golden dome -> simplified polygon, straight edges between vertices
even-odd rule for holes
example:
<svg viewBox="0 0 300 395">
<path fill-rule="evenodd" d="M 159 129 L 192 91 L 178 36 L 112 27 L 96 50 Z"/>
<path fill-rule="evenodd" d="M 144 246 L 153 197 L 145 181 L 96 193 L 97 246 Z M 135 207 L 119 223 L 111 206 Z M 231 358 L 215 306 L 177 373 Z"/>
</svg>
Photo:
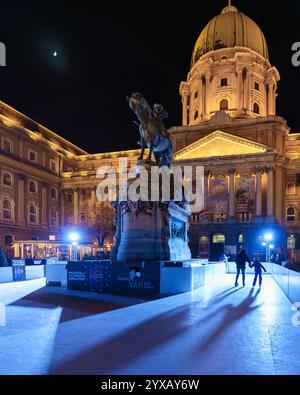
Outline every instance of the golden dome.
<svg viewBox="0 0 300 395">
<path fill-rule="evenodd" d="M 269 59 L 267 43 L 261 30 L 257 24 L 251 19 L 236 9 L 238 8 L 230 5 L 224 8 L 221 14 L 212 19 L 207 25 L 201 33 L 194 48 L 192 59 L 192 66 L 205 54 L 211 51 L 224 48 L 231 48 L 237 46 L 247 47 L 253 50 L 267 59 Z"/>
</svg>

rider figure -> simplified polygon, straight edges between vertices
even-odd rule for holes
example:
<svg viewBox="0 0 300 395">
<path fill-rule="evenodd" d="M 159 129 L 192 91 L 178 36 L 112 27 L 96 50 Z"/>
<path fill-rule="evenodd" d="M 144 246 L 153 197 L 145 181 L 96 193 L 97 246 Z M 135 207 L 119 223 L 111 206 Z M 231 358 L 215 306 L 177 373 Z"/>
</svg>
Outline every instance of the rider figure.
<svg viewBox="0 0 300 395">
<path fill-rule="evenodd" d="M 169 137 L 168 134 L 167 130 L 164 125 L 162 121 L 166 120 L 169 116 L 167 112 L 166 112 L 161 104 L 154 104 L 153 109 L 153 116 L 160 121 L 159 124 L 163 127 L 159 127 L 160 136 L 164 138 Z"/>
</svg>

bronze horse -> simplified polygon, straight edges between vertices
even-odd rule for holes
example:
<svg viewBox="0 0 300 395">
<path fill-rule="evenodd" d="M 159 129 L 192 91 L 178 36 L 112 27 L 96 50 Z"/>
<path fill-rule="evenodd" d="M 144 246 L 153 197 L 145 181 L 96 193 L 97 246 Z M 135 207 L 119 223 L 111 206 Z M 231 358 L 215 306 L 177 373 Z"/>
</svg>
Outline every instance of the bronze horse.
<svg viewBox="0 0 300 395">
<path fill-rule="evenodd" d="M 143 96 L 139 93 L 134 93 L 129 97 L 127 97 L 130 107 L 136 115 L 139 121 L 139 130 L 141 139 L 139 143 L 141 146 L 141 154 L 137 161 L 142 161 L 144 157 L 145 148 L 149 148 L 149 154 L 145 162 L 151 163 L 152 152 L 154 154 L 155 160 L 158 166 L 166 166 L 170 167 L 172 160 L 173 153 L 171 139 L 169 134 L 163 121 L 168 117 L 168 115 L 160 104 L 155 104 L 152 109 Z"/>
</svg>

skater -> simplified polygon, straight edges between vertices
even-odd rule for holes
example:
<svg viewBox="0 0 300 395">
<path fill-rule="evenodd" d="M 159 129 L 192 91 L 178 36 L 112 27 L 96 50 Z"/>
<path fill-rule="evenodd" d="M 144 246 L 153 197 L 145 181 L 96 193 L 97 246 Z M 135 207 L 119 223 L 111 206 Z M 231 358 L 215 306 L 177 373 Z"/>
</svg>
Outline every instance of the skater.
<svg viewBox="0 0 300 395">
<path fill-rule="evenodd" d="M 245 277 L 246 263 L 247 261 L 250 265 L 251 263 L 251 262 L 247 255 L 246 250 L 244 249 L 242 249 L 238 255 L 236 261 L 237 270 L 237 274 L 236 278 L 235 287 L 239 286 L 238 285 L 238 281 L 240 273 L 242 271 L 243 285 L 245 288 Z"/>
<path fill-rule="evenodd" d="M 262 283 L 262 268 L 266 273 L 266 270 L 264 266 L 259 262 L 258 258 L 255 258 L 255 259 L 253 263 L 254 264 L 250 264 L 250 267 L 255 269 L 255 275 L 253 285 L 254 288 L 256 285 L 257 279 L 259 276 L 259 287 L 261 287 Z"/>
</svg>

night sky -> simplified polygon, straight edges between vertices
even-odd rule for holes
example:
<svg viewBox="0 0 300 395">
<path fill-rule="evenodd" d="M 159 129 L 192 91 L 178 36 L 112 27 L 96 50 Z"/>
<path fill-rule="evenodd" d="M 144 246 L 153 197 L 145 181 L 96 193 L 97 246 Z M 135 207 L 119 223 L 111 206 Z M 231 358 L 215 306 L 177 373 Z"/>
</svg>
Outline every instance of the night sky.
<svg viewBox="0 0 300 395">
<path fill-rule="evenodd" d="M 137 148 L 138 128 L 133 124 L 134 114 L 130 111 L 125 97 L 135 91 L 143 93 L 150 103 L 161 102 L 170 114 L 167 127 L 181 124 L 181 104 L 178 90 L 180 81 L 185 80 L 189 69 L 192 50 L 198 36 L 209 20 L 220 12 L 228 4 L 226 0 L 193 1 L 143 0 L 99 2 L 97 8 L 93 2 L 55 2 L 11 1 L 0 1 L 1 10 L 0 39 L 7 47 L 7 67 L 0 67 L 0 99 L 91 153 Z M 233 5 L 250 17 L 262 28 L 267 40 L 272 64 L 278 68 L 282 78 L 279 85 L 278 114 L 285 117 L 293 131 L 300 131 L 300 103 L 299 99 L 300 83 L 300 68 L 291 66 L 292 43 L 300 40 L 300 0 L 286 0 L 280 5 L 273 1 L 261 0 L 233 0 Z M 52 56 L 56 50 L 58 56 Z"/>
</svg>

